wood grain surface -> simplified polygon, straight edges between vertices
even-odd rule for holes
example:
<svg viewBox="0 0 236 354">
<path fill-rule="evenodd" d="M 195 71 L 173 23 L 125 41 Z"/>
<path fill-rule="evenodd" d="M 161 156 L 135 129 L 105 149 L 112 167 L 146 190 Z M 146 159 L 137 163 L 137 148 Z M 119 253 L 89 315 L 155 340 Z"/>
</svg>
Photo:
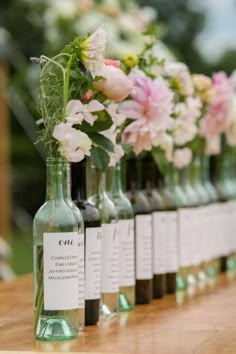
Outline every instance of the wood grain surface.
<svg viewBox="0 0 236 354">
<path fill-rule="evenodd" d="M 149 305 L 138 305 L 133 312 L 120 314 L 116 319 L 102 321 L 98 326 L 87 327 L 84 333 L 80 334 L 79 338 L 71 341 L 54 342 L 45 342 L 35 341 L 33 335 L 32 277 L 26 276 L 10 282 L 0 283 L 0 353 L 6 353 L 12 350 L 16 353 L 29 352 L 66 352 L 91 353 L 115 353 L 150 354 L 236 354 L 236 280 L 230 282 L 226 276 L 221 276 L 215 288 L 210 288 L 204 293 L 199 294 L 187 299 L 183 305 L 177 305 L 175 296 L 168 296 L 163 300 L 155 300 Z"/>
</svg>

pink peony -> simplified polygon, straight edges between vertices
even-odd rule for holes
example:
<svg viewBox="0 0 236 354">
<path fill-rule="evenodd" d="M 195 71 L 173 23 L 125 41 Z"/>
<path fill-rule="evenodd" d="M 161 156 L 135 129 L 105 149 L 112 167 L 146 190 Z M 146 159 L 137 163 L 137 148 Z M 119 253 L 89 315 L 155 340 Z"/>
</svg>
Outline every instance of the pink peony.
<svg viewBox="0 0 236 354">
<path fill-rule="evenodd" d="M 136 120 L 124 129 L 122 140 L 132 145 L 136 154 L 137 154 L 144 150 L 150 150 L 152 146 L 159 136 L 172 126 L 173 121 L 170 115 L 172 113 L 173 101 L 172 103 L 173 94 L 164 80 L 160 78 L 153 80 L 149 78 L 142 72 L 138 70 L 133 70 L 131 77 L 134 86 L 131 95 L 134 100 L 128 100 L 120 104 L 119 112 L 125 115 L 129 118 Z"/>
<path fill-rule="evenodd" d="M 229 121 L 228 123 L 229 114 L 233 92 L 233 88 L 232 83 L 229 79 L 224 72 L 219 72 L 213 75 L 213 89 L 215 93 L 213 100 L 204 118 L 202 119 L 200 127 L 200 132 L 202 136 L 208 138 L 212 136 L 216 136 L 226 131 Z"/>
<path fill-rule="evenodd" d="M 101 92 L 108 98 L 114 101 L 121 101 L 127 97 L 130 93 L 133 87 L 132 83 L 124 73 L 118 68 L 112 65 L 103 65 L 103 66 L 99 74 L 100 77 L 101 75 L 104 79 L 99 80 L 94 82 L 93 85 L 97 90 Z"/>
</svg>

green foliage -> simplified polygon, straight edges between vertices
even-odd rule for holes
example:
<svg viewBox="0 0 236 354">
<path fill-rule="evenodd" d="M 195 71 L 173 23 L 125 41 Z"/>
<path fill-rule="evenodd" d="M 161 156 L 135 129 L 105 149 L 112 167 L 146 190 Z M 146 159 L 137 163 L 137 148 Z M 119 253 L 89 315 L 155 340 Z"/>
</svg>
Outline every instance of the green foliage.
<svg viewBox="0 0 236 354">
<path fill-rule="evenodd" d="M 99 111 L 101 112 L 97 112 L 96 114 L 98 118 L 96 120 L 93 125 L 91 125 L 88 123 L 84 121 L 82 123 L 79 127 L 81 131 L 88 133 L 98 132 L 103 131 L 108 129 L 113 125 L 112 120 L 109 114 L 105 111 Z"/>
<path fill-rule="evenodd" d="M 154 147 L 151 152 L 154 160 L 160 171 L 163 175 L 164 175 L 167 169 L 168 163 L 167 159 L 166 161 L 165 153 L 158 147 Z"/>
<path fill-rule="evenodd" d="M 108 153 L 102 148 L 100 147 L 92 147 L 91 152 L 91 162 L 94 167 L 101 171 L 105 171 L 107 168 L 109 164 L 110 160 Z"/>
<path fill-rule="evenodd" d="M 95 145 L 99 146 L 99 147 L 108 152 L 114 152 L 114 146 L 110 140 L 101 134 L 97 133 L 89 133 L 88 135 L 94 144 Z"/>
</svg>

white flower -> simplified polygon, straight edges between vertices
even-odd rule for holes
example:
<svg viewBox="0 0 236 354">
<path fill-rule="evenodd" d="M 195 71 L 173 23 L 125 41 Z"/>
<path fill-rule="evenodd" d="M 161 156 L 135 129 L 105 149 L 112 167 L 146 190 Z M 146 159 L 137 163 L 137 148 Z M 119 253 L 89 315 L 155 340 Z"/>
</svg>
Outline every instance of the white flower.
<svg viewBox="0 0 236 354">
<path fill-rule="evenodd" d="M 156 138 L 153 145 L 155 146 L 159 146 L 165 153 L 165 156 L 168 161 L 171 162 L 173 158 L 173 140 L 172 136 L 166 133 L 164 133 L 160 135 L 156 137 Z"/>
<path fill-rule="evenodd" d="M 111 103 L 106 109 L 109 114 L 111 117 L 113 122 L 116 126 L 120 126 L 121 125 L 125 122 L 126 118 L 127 117 L 123 114 L 118 112 L 119 104 Z"/>
<path fill-rule="evenodd" d="M 173 162 L 176 167 L 180 169 L 184 168 L 185 166 L 189 165 L 192 160 L 192 151 L 188 148 L 185 148 L 181 149 L 176 149 L 173 156 Z"/>
<path fill-rule="evenodd" d="M 184 145 L 189 142 L 191 142 L 195 137 L 198 131 L 196 126 L 194 123 L 185 121 L 183 120 L 178 120 L 178 118 L 175 122 L 175 129 L 173 133 L 173 135 L 174 143 L 178 145 Z"/>
<path fill-rule="evenodd" d="M 206 139 L 206 152 L 205 150 L 206 155 L 210 156 L 211 155 L 216 155 L 220 153 L 221 151 L 221 140 L 220 135 L 215 135 L 217 136 L 211 136 L 211 137 Z"/>
<path fill-rule="evenodd" d="M 178 88 L 181 94 L 187 96 L 192 95 L 194 91 L 193 86 L 192 79 L 189 71 L 187 66 L 183 63 L 179 62 L 174 62 L 170 63 L 167 63 L 165 67 L 165 72 L 167 76 L 175 80 L 178 85 Z"/>
<path fill-rule="evenodd" d="M 105 50 L 106 48 L 106 41 L 107 33 L 104 27 L 100 26 L 80 45 L 81 47 L 81 59 L 83 63 L 86 68 L 92 75 L 94 77 L 100 73 L 101 67 L 103 63 Z"/>
<path fill-rule="evenodd" d="M 67 103 L 66 117 L 66 121 L 72 125 L 77 124 L 81 124 L 84 119 L 87 122 L 91 125 L 93 125 L 97 117 L 98 116 L 91 114 L 94 112 L 98 112 L 104 110 L 104 106 L 96 100 L 91 100 L 88 104 L 84 104 L 79 100 L 72 100 Z"/>
<path fill-rule="evenodd" d="M 114 152 L 110 152 L 109 155 L 110 159 L 109 166 L 115 166 L 117 162 L 121 159 L 124 154 L 124 152 L 122 146 L 118 144 L 116 144 L 116 139 L 117 133 L 116 126 L 113 124 L 110 128 L 104 131 L 100 132 L 100 133 L 112 142 L 114 146 Z"/>
<path fill-rule="evenodd" d="M 85 155 L 90 156 L 90 151 L 92 144 L 92 142 L 88 136 L 84 133 L 80 131 L 75 129 L 68 123 L 61 123 L 56 125 L 53 132 L 53 137 L 60 142 L 60 146 L 59 150 L 62 156 L 66 158 L 69 162 L 78 162 L 83 159 Z"/>
</svg>

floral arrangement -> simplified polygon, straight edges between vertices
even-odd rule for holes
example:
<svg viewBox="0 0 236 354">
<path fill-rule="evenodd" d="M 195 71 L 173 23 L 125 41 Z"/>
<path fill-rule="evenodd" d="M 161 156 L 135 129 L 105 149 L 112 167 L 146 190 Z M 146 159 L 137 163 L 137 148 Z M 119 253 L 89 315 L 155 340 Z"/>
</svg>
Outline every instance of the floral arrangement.
<svg viewBox="0 0 236 354">
<path fill-rule="evenodd" d="M 39 106 L 43 124 L 40 133 L 40 140 L 44 142 L 48 156 L 55 157 L 60 156 L 71 162 L 81 161 L 86 156 L 91 156 L 91 161 L 97 169 L 104 170 L 108 165 L 112 154 L 122 154 L 121 147 L 114 146 L 116 133 L 112 127 L 113 123 L 120 119 L 120 115 L 116 111 L 118 105 L 114 102 L 121 101 L 131 93 L 132 83 L 119 67 L 119 62 L 104 59 L 106 43 L 106 30 L 100 26 L 96 31 L 86 38 L 76 37 L 74 41 L 66 46 L 59 54 L 52 58 L 40 57 L 41 70 L 40 91 L 40 102 Z"/>
</svg>

